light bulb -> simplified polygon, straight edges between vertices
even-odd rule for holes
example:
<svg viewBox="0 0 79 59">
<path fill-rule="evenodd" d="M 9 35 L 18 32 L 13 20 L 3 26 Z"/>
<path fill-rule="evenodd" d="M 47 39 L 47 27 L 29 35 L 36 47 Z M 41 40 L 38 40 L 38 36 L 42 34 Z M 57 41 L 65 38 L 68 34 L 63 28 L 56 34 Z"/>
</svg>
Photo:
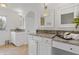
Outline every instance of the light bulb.
<svg viewBox="0 0 79 59">
<path fill-rule="evenodd" d="M 48 11 L 46 10 L 44 10 L 44 12 L 43 16 L 48 16 Z"/>
</svg>

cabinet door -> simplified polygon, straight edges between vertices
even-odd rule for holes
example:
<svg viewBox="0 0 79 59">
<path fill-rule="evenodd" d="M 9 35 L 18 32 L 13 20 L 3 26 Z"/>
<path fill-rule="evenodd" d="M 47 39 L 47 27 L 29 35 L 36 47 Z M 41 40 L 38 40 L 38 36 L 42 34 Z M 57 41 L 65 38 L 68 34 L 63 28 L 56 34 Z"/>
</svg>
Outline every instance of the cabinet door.
<svg viewBox="0 0 79 59">
<path fill-rule="evenodd" d="M 70 51 L 70 47 L 72 47 L 70 45 L 65 43 L 54 41 L 53 42 L 53 47 L 58 48 L 63 50 Z"/>
<path fill-rule="evenodd" d="M 38 55 L 51 55 L 52 51 L 51 52 L 52 47 L 51 49 L 51 43 L 50 39 L 46 38 L 41 38 L 38 42 Z"/>
<path fill-rule="evenodd" d="M 24 45 L 22 44 L 27 44 L 26 35 L 26 33 L 24 32 L 16 32 L 15 36 L 16 34 L 15 41 L 17 46 Z"/>
<path fill-rule="evenodd" d="M 24 32 L 11 32 L 11 42 L 15 44 L 16 46 L 20 46 L 26 44 L 27 44 L 26 35 L 26 33 Z"/>
<path fill-rule="evenodd" d="M 31 55 L 36 55 L 37 53 L 37 43 L 33 38 L 29 38 L 28 41 L 28 54 Z"/>
<path fill-rule="evenodd" d="M 73 45 L 72 44 L 71 49 L 72 47 L 71 52 L 79 55 L 79 46 Z"/>
</svg>

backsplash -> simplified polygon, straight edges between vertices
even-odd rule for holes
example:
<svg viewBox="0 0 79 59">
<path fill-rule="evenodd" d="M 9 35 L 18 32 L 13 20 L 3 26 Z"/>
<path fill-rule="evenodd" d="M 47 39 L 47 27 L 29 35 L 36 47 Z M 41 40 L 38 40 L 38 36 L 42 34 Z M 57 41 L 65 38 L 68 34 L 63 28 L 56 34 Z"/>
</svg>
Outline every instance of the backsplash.
<svg viewBox="0 0 79 59">
<path fill-rule="evenodd" d="M 51 34 L 55 34 L 57 32 L 54 30 L 37 30 L 36 33 L 46 33 Z"/>
<path fill-rule="evenodd" d="M 79 32 L 79 31 L 71 31 L 59 30 L 37 30 L 36 33 L 44 33 L 53 34 L 62 35 L 63 36 L 65 32 L 75 33 L 78 34 Z"/>
</svg>

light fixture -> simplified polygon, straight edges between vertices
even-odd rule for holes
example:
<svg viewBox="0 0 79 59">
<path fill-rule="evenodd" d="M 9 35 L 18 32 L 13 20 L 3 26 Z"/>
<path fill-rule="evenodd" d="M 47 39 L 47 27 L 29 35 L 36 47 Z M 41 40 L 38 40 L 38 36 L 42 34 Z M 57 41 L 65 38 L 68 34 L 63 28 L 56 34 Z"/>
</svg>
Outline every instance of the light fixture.
<svg viewBox="0 0 79 59">
<path fill-rule="evenodd" d="M 48 8 L 46 3 L 44 3 L 44 11 L 43 16 L 48 16 Z"/>
<path fill-rule="evenodd" d="M 5 8 L 7 7 L 7 5 L 3 3 L 0 3 L 0 7 Z"/>
</svg>

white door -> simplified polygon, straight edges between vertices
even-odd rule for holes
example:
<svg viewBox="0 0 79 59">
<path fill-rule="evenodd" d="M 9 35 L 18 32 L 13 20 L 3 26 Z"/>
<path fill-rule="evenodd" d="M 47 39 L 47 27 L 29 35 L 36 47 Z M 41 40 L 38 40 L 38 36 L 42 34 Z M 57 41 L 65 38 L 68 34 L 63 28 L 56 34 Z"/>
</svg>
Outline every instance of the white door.
<svg viewBox="0 0 79 59">
<path fill-rule="evenodd" d="M 37 43 L 33 38 L 29 38 L 28 41 L 28 54 L 31 55 L 36 55 L 37 53 Z"/>
<path fill-rule="evenodd" d="M 51 45 L 51 40 L 47 38 L 41 38 L 38 42 L 38 55 L 51 55 L 52 51 L 51 48 L 52 50 Z"/>
</svg>

